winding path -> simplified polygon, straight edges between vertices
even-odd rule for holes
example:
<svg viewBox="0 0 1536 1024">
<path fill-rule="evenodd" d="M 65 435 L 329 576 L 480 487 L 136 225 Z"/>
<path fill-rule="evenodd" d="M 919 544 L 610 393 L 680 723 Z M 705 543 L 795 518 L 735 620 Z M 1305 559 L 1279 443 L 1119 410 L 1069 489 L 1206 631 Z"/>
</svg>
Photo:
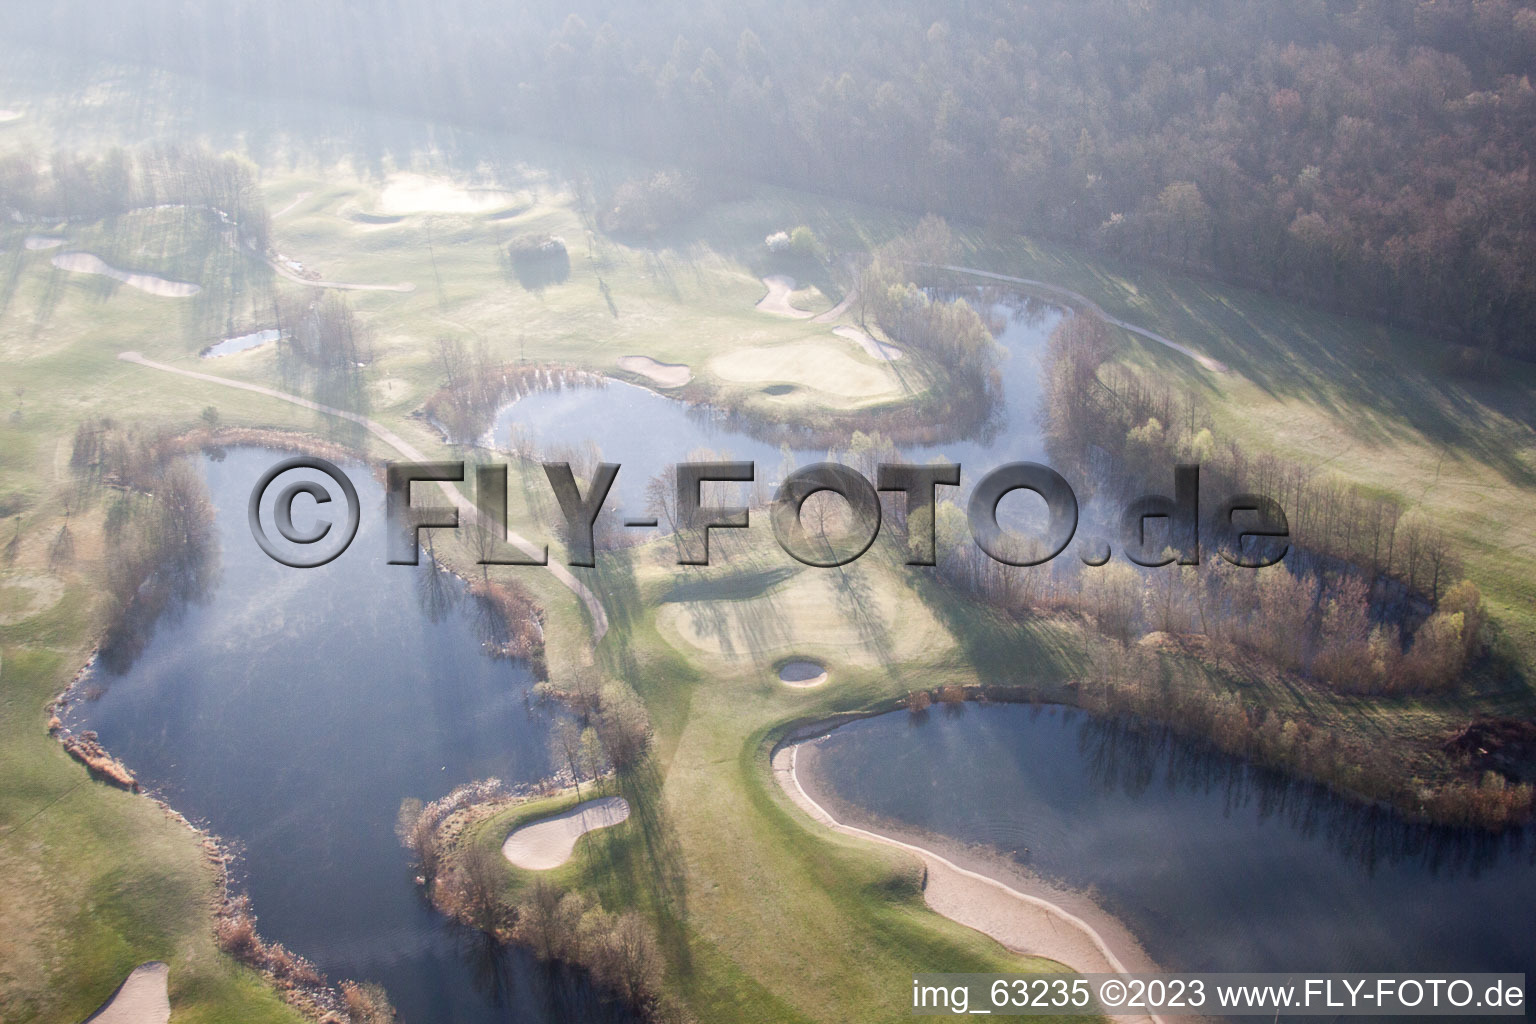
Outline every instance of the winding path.
<svg viewBox="0 0 1536 1024">
<path fill-rule="evenodd" d="M 1020 891 L 997 880 L 962 867 L 935 852 L 891 837 L 840 822 L 804 790 L 795 771 L 800 740 L 775 750 L 772 760 L 772 773 L 791 800 L 817 822 L 835 831 L 901 849 L 917 856 L 926 868 L 924 899 L 933 911 L 990 936 L 1013 951 L 1054 959 L 1081 973 L 1131 973 L 1094 926 L 1050 901 Z M 1117 1020 L 1149 1020 L 1154 1024 L 1164 1024 L 1159 1016 L 1129 1017 L 1115 1016 Z M 1058 922 L 1067 925 L 1067 935 L 1055 926 Z"/>
<path fill-rule="evenodd" d="M 411 282 L 403 282 L 395 284 L 368 284 L 337 282 L 322 280 L 314 280 L 301 276 L 282 264 L 278 259 L 267 255 L 264 260 L 279 275 L 297 283 L 311 287 L 342 290 L 367 291 L 383 291 L 407 293 L 415 291 L 415 284 Z"/>
<path fill-rule="evenodd" d="M 1107 323 L 1160 344 L 1187 356 L 1212 372 L 1223 373 L 1228 371 L 1228 367 L 1222 362 L 1174 341 L 1160 334 L 1110 315 L 1092 300 L 1081 294 L 1048 282 L 1012 276 L 963 266 L 927 263 L 922 265 L 1004 282 L 1024 285 L 1063 297 L 1071 303 L 1085 308 L 1095 316 Z"/>
<path fill-rule="evenodd" d="M 430 461 L 427 456 L 397 434 L 375 421 L 356 413 L 321 404 L 302 397 L 263 386 L 200 372 L 188 370 L 150 360 L 133 350 L 118 354 L 121 360 L 193 379 L 260 394 L 356 423 L 364 427 L 411 462 Z M 594 593 L 565 567 L 553 562 L 543 566 L 581 600 L 592 618 L 594 644 L 604 638 L 609 625 L 605 609 Z M 441 482 L 440 487 L 459 510 L 462 522 L 473 524 L 478 521 L 478 510 L 472 502 L 448 482 Z M 538 557 L 544 548 L 508 530 L 507 541 L 530 556 Z"/>
</svg>

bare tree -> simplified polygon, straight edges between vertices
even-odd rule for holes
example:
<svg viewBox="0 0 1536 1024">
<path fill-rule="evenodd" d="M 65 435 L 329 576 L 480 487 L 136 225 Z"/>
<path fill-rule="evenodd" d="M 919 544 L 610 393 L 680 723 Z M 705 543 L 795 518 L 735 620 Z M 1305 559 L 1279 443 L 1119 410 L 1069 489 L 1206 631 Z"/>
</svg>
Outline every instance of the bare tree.
<svg viewBox="0 0 1536 1024">
<path fill-rule="evenodd" d="M 464 847 L 457 859 L 454 881 L 461 907 L 471 922 L 482 931 L 493 932 L 504 923 L 506 914 L 501 894 L 507 878 L 507 865 L 498 851 L 472 841 Z"/>
</svg>

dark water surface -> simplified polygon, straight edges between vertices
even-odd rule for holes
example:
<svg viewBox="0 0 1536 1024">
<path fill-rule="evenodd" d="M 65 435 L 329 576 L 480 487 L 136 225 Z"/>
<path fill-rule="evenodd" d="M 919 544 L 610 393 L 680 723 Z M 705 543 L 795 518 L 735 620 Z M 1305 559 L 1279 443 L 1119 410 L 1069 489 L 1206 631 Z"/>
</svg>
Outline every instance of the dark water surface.
<svg viewBox="0 0 1536 1024">
<path fill-rule="evenodd" d="M 533 679 L 522 663 L 490 658 L 481 648 L 496 626 L 457 578 L 428 569 L 385 564 L 382 489 L 363 465 L 344 465 L 362 500 L 361 530 L 349 551 L 324 567 L 291 570 L 260 553 L 246 525 L 245 502 L 259 474 L 284 456 L 271 450 L 235 449 L 223 461 L 201 460 L 218 517 L 219 579 L 207 601 L 162 617 L 142 651 L 120 675 L 100 668 L 88 683 L 106 692 L 74 709 L 72 727 L 98 730 L 103 743 L 176 808 L 244 848 L 239 878 L 249 889 L 262 934 L 312 959 L 333 981 L 348 978 L 383 983 L 406 1023 L 624 1020 L 583 981 L 548 969 L 521 951 L 498 950 L 432 911 L 413 881 L 414 870 L 393 831 L 402 798 L 433 800 L 466 781 L 493 775 L 513 784 L 549 775 L 548 737 L 553 715 L 526 700 Z"/>
<path fill-rule="evenodd" d="M 1152 958 L 1168 969 L 1216 971 L 1475 971 L 1536 973 L 1536 845 L 1527 829 L 1494 838 L 1462 830 L 1406 825 L 1392 813 L 1363 807 L 1167 734 L 1140 732 L 1074 710 L 1013 705 L 966 705 L 956 713 L 939 707 L 917 718 L 902 711 L 851 723 L 818 742 L 807 791 L 856 808 L 855 814 L 1002 850 L 1046 878 L 1092 893 L 1141 940 Z"/>
</svg>

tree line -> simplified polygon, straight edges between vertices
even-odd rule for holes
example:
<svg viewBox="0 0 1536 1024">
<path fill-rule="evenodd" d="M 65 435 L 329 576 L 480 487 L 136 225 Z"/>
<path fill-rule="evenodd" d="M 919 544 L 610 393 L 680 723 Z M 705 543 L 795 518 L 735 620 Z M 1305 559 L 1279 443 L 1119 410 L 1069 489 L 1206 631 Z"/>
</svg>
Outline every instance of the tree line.
<svg viewBox="0 0 1536 1024">
<path fill-rule="evenodd" d="M 1034 569 L 1002 565 L 963 541 L 964 517 L 955 506 L 941 507 L 940 531 L 961 538 L 942 546 L 944 578 L 1003 607 L 1071 609 L 1112 638 L 1128 644 L 1148 633 L 1203 635 L 1218 655 L 1260 657 L 1282 670 L 1307 674 L 1340 692 L 1419 692 L 1456 689 L 1484 649 L 1486 615 L 1476 586 L 1459 578 L 1460 564 L 1444 531 L 1404 513 L 1395 500 L 1267 454 L 1255 457 L 1233 439 L 1218 444 L 1204 401 L 1110 361 L 1104 324 L 1088 315 L 1062 319 L 1051 335 L 1043 362 L 1041 416 L 1052 464 L 1077 480 L 1090 509 L 1120 510 L 1141 493 L 1171 493 L 1175 464 L 1198 463 L 1202 496 L 1257 493 L 1276 499 L 1287 514 L 1290 550 L 1282 564 L 1256 570 L 1226 565 L 1207 542 L 1200 565 L 1165 565 L 1142 571 L 1119 559 L 1099 568 L 1083 568 L 1064 558 Z"/>
<path fill-rule="evenodd" d="M 44 156 L 27 150 L 0 155 L 0 210 L 27 221 L 92 221 L 119 216 L 138 209 L 173 206 L 204 212 L 222 225 L 234 227 L 250 247 L 265 253 L 270 243 L 270 218 L 259 189 L 256 168 L 236 156 L 215 154 L 201 147 L 166 145 L 131 150 L 114 147 L 101 154 L 80 154 L 58 149 Z"/>
<path fill-rule="evenodd" d="M 726 9 L 693 1 L 656 10 L 595 0 L 532 4 L 501 16 L 475 0 L 454 0 L 367 20 L 342 1 L 236 0 L 189 9 L 173 0 L 145 0 L 108 11 L 78 0 L 15 11 L 7 31 L 16 38 L 151 62 L 259 94 L 340 100 L 615 148 L 629 153 L 1074 241 L 1232 277 L 1345 310 L 1423 326 L 1492 351 L 1535 353 L 1536 279 L 1526 272 L 1536 251 L 1536 195 L 1529 180 L 1536 135 L 1536 10 L 1526 0 L 1210 0 L 1163 0 L 1131 6 L 1111 0 L 996 0 L 960 6 L 925 0 L 878 4 L 750 0 Z M 644 230 L 669 218 L 690 192 L 684 179 L 652 183 L 615 206 L 612 226 Z M 393 66 L 415 68 L 410 76 L 378 73 Z"/>
<path fill-rule="evenodd" d="M 162 613 L 207 596 L 219 566 L 213 507 L 200 473 L 181 458 L 183 447 L 171 428 L 150 429 L 105 418 L 81 422 L 72 442 L 70 464 L 77 484 L 73 500 L 77 507 L 102 497 L 106 503 L 102 530 L 107 552 L 104 595 L 108 603 L 108 628 L 100 651 L 103 664 L 115 671 L 123 670 L 141 653 Z"/>
</svg>

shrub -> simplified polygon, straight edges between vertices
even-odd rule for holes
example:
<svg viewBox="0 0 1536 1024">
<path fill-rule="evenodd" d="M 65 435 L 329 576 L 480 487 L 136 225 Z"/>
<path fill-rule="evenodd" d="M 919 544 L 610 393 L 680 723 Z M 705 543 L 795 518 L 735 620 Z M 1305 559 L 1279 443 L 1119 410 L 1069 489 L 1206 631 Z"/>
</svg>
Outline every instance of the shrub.
<svg viewBox="0 0 1536 1024">
<path fill-rule="evenodd" d="M 810 259 L 821 260 L 824 256 L 824 248 L 821 242 L 810 228 L 804 225 L 800 225 L 793 229 L 788 238 L 787 248 L 796 255 Z"/>
<path fill-rule="evenodd" d="M 350 1024 L 393 1024 L 397 1019 L 397 1012 L 389 1000 L 384 987 L 374 983 L 360 983 L 353 981 L 343 981 L 341 988 Z"/>
</svg>

